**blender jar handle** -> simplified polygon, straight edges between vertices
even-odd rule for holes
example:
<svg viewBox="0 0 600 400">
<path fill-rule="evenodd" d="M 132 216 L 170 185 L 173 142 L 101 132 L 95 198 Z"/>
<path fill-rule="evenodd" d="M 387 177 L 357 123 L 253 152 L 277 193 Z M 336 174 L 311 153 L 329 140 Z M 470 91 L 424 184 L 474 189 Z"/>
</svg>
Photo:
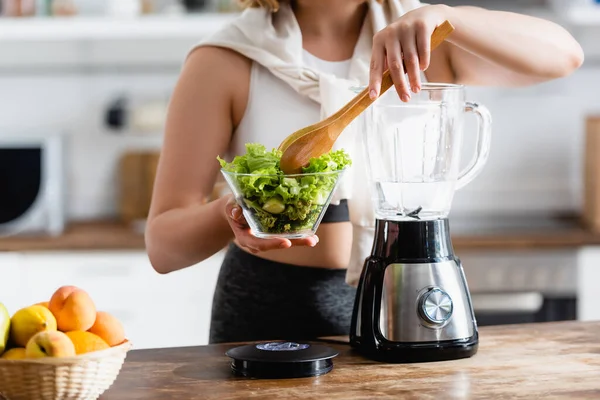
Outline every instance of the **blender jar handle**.
<svg viewBox="0 0 600 400">
<path fill-rule="evenodd" d="M 467 167 L 459 174 L 455 189 L 456 191 L 469 183 L 480 173 L 487 161 L 489 155 L 491 140 L 491 115 L 489 111 L 485 106 L 472 102 L 466 102 L 465 105 L 464 111 L 475 113 L 478 118 L 479 126 L 476 147 L 476 153 Z"/>
</svg>

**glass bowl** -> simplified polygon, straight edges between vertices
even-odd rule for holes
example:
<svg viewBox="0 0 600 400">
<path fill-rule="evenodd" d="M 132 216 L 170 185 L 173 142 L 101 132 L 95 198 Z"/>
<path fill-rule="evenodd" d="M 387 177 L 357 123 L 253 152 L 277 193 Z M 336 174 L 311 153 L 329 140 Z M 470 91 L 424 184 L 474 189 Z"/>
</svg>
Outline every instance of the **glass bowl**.
<svg viewBox="0 0 600 400">
<path fill-rule="evenodd" d="M 345 170 L 314 173 L 304 173 L 288 175 L 278 174 L 238 173 L 220 169 L 241 208 L 253 235 L 262 238 L 283 238 L 294 239 L 308 237 L 314 235 L 327 208 Z"/>
</svg>

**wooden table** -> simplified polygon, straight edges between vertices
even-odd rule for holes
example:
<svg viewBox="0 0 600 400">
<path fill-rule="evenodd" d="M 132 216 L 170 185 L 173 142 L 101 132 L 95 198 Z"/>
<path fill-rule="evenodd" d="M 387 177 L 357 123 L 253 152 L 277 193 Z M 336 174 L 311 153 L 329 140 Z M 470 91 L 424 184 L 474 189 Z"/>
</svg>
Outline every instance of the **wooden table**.
<svg viewBox="0 0 600 400">
<path fill-rule="evenodd" d="M 206 399 L 351 399 L 600 399 L 600 322 L 561 322 L 480 328 L 480 350 L 473 358 L 453 361 L 415 364 L 384 364 L 371 361 L 358 356 L 346 344 L 329 345 L 340 350 L 333 371 L 320 377 L 282 380 L 252 380 L 233 377 L 230 371 L 230 361 L 223 353 L 233 345 L 214 345 L 197 347 L 131 351 L 115 384 L 102 396 L 101 400 Z"/>
</svg>

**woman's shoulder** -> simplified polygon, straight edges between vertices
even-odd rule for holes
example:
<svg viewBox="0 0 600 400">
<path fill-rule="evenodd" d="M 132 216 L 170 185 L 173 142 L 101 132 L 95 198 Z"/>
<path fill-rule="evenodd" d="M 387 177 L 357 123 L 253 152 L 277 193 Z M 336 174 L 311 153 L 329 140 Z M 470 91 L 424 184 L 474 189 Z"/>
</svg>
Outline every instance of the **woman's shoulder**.
<svg viewBox="0 0 600 400">
<path fill-rule="evenodd" d="M 212 96 L 211 92 L 216 90 L 228 97 L 231 106 L 233 125 L 237 126 L 244 115 L 247 102 L 249 96 L 252 61 L 239 53 L 227 48 L 208 45 L 194 48 L 189 54 L 185 62 L 184 68 L 188 74 L 196 77 L 206 88 L 204 95 Z"/>
<path fill-rule="evenodd" d="M 244 71 L 249 72 L 251 68 L 252 61 L 238 52 L 227 48 L 207 45 L 195 47 L 191 50 L 188 55 L 185 63 L 187 68 L 202 70 L 208 69 L 212 71 L 211 77 L 226 76 L 233 72 L 236 75 L 241 74 L 242 76 Z M 235 77 L 229 76 L 230 79 Z"/>
</svg>

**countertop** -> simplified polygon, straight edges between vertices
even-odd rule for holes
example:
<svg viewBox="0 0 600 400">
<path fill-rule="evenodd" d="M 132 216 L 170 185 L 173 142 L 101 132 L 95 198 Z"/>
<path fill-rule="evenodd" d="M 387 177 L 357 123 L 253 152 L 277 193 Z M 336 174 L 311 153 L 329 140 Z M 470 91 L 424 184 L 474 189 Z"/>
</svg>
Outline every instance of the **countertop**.
<svg viewBox="0 0 600 400">
<path fill-rule="evenodd" d="M 144 236 L 130 227 L 118 221 L 102 220 L 70 223 L 61 235 L 55 236 L 41 235 L 13 236 L 0 239 L 0 251 L 60 251 L 65 250 L 69 251 L 76 250 L 141 250 L 145 249 Z"/>
<path fill-rule="evenodd" d="M 234 344 L 130 351 L 118 378 L 111 388 L 101 396 L 101 400 L 166 399 L 260 399 L 283 398 L 306 399 L 313 398 L 353 400 L 360 399 L 557 399 L 600 399 L 600 322 L 560 322 L 480 328 L 480 346 L 477 354 L 470 359 L 430 363 L 408 364 L 386 364 L 370 361 L 357 355 L 346 344 L 327 344 L 340 350 L 340 355 L 334 359 L 334 369 L 328 374 L 315 378 L 272 380 L 253 380 L 234 377 L 230 370 L 230 360 L 223 353 Z"/>
<path fill-rule="evenodd" d="M 574 217 L 569 218 L 541 219 L 506 218 L 481 221 L 476 220 L 468 223 L 451 221 L 452 240 L 455 250 L 533 249 L 540 248 L 546 249 L 571 248 L 588 245 L 600 245 L 600 233 L 593 233 L 582 227 Z M 63 234 L 55 237 L 43 236 L 15 236 L 0 239 L 0 251 L 115 250 L 143 250 L 145 247 L 143 235 L 120 221 L 98 221 L 76 222 L 69 225 Z"/>
</svg>

